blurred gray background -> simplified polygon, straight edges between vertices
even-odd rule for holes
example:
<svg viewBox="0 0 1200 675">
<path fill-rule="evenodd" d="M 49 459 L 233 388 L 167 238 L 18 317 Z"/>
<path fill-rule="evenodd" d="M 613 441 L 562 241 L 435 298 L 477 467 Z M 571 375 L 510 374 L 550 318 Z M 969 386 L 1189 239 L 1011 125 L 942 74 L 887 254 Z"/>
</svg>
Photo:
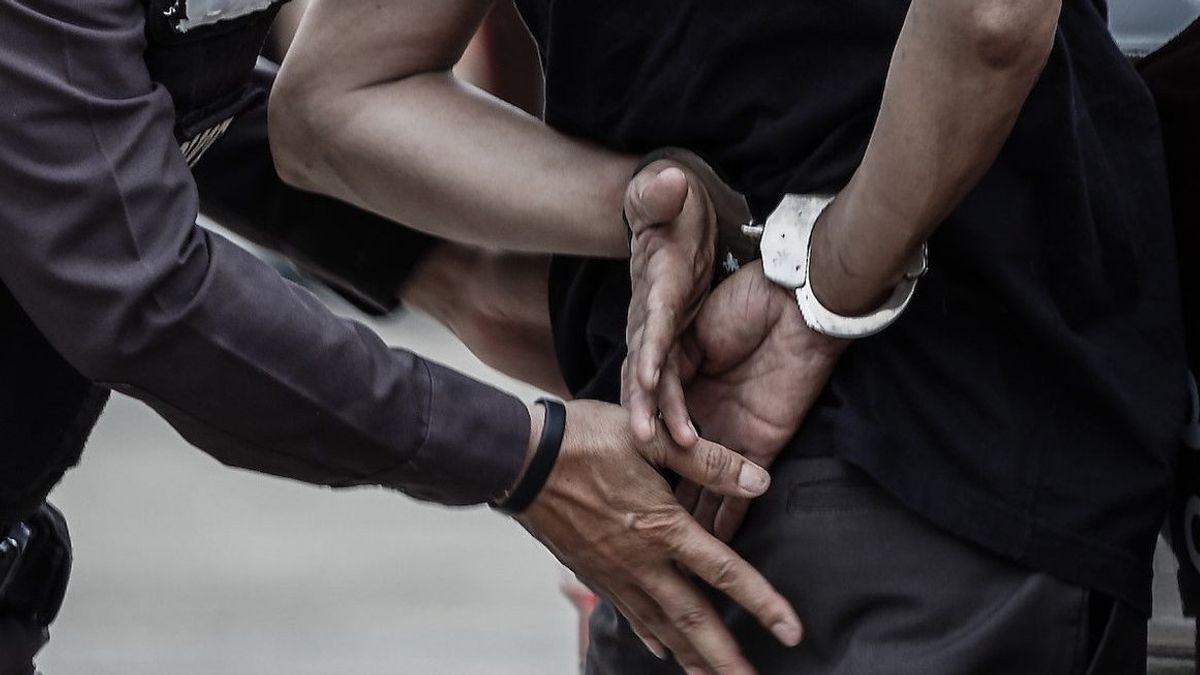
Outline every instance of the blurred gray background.
<svg viewBox="0 0 1200 675">
<path fill-rule="evenodd" d="M 139 402 L 115 396 L 78 466 L 51 497 L 69 518 L 75 545 L 75 570 L 62 615 L 38 664 L 46 675 L 214 675 L 305 675 L 354 674 L 560 675 L 577 671 L 575 612 L 557 589 L 563 573 L 555 560 L 516 524 L 485 509 L 453 510 L 422 505 L 400 494 L 377 490 L 331 491 L 224 467 L 188 445 Z M 444 330 L 423 316 L 411 314 L 375 325 L 390 344 L 407 347 L 533 398 L 537 392 L 487 370 Z M 362 318 L 335 300 L 345 313 Z"/>
</svg>

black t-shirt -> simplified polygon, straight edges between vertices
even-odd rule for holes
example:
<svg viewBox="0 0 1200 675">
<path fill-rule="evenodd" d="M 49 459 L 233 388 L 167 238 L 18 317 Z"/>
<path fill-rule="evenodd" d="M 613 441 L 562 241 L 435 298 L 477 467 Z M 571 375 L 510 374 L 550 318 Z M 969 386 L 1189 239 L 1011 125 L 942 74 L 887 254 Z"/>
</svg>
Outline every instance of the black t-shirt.
<svg viewBox="0 0 1200 675">
<path fill-rule="evenodd" d="M 1156 116 L 1146 90 L 1108 36 L 1103 7 L 1089 0 L 1067 0 L 1051 58 L 999 160 L 930 241 L 931 268 L 908 311 L 892 329 L 851 346 L 787 453 L 832 454 L 860 466 L 910 507 L 942 527 L 1017 561 L 1148 609 L 1153 546 L 1163 516 L 1185 405 L 1185 373 L 1169 207 Z M 547 83 L 547 121 L 565 132 L 638 154 L 665 145 L 688 147 L 708 158 L 763 218 L 785 193 L 835 192 L 846 184 L 863 155 L 878 111 L 887 69 L 908 5 L 898 0 L 814 0 L 786 3 L 769 0 L 523 0 L 518 2 L 543 51 Z M 572 390 L 584 396 L 616 401 L 629 287 L 624 264 L 559 258 L 552 269 L 552 308 L 560 360 Z"/>
</svg>

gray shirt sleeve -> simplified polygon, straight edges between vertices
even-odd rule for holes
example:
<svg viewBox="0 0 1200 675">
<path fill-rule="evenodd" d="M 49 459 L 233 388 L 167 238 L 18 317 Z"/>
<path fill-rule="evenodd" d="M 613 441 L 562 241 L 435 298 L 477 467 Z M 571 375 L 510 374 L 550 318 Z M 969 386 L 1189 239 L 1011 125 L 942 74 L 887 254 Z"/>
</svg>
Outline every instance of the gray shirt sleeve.
<svg viewBox="0 0 1200 675">
<path fill-rule="evenodd" d="M 85 376 L 148 402 L 188 439 L 224 463 L 317 483 L 338 486 L 379 484 L 442 503 L 463 504 L 484 502 L 506 490 L 517 477 L 529 437 L 529 418 L 524 404 L 512 397 L 406 352 L 389 350 L 368 328 L 333 316 L 319 301 L 234 245 L 196 226 L 198 200 L 193 181 L 173 135 L 173 106 L 166 92 L 152 82 L 144 64 L 143 8 L 137 0 L 0 0 L 0 278 L 56 349 Z"/>
</svg>

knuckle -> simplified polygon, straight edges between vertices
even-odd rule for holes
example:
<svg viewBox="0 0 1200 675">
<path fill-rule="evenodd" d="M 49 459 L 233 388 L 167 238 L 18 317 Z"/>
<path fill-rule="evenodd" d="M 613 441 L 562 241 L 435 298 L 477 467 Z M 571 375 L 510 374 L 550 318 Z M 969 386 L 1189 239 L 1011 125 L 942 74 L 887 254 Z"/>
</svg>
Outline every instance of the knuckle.
<svg viewBox="0 0 1200 675">
<path fill-rule="evenodd" d="M 695 606 L 689 606 L 681 609 L 674 613 L 671 619 L 672 625 L 681 633 L 687 635 L 693 634 L 703 629 L 709 620 L 709 616 L 702 608 Z"/>
<path fill-rule="evenodd" d="M 709 582 L 715 589 L 725 592 L 734 588 L 738 585 L 741 575 L 741 567 L 736 559 L 727 556 L 723 558 L 716 563 L 712 577 Z"/>
<path fill-rule="evenodd" d="M 658 434 L 656 428 L 654 437 L 649 443 L 638 443 L 635 449 L 642 457 L 647 462 L 657 467 L 667 466 L 670 460 L 669 453 L 664 449 L 661 439 L 662 434 Z M 640 408 L 641 412 L 647 415 L 651 414 L 653 410 L 653 402 L 647 398 Z M 645 394 L 645 390 L 639 389 L 639 393 Z"/>
<path fill-rule="evenodd" d="M 704 476 L 711 480 L 716 480 L 731 472 L 733 468 L 733 459 L 725 453 L 712 448 L 707 451 L 696 455 L 699 467 Z"/>
<path fill-rule="evenodd" d="M 672 542 L 679 538 L 682 520 L 681 516 L 682 510 L 676 507 L 665 507 L 631 514 L 628 519 L 628 529 L 646 543 L 665 543 Z"/>
<path fill-rule="evenodd" d="M 725 675 L 745 672 L 741 667 L 740 663 L 735 657 L 722 655 L 711 660 L 710 665 L 711 671 L 717 675 Z"/>
</svg>

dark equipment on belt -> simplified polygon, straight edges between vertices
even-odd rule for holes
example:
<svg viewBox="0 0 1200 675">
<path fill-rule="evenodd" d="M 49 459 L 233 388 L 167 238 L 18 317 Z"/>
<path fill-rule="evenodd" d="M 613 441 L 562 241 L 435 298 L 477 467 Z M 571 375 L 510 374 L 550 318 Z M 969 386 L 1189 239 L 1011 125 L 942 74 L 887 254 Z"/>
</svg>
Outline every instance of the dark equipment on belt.
<svg viewBox="0 0 1200 675">
<path fill-rule="evenodd" d="M 72 562 L 70 537 L 63 516 L 50 504 L 43 504 L 32 516 L 16 522 L 0 526 L 0 616 L 17 618 L 42 627 L 49 626 L 57 616 L 64 598 Z"/>
</svg>

